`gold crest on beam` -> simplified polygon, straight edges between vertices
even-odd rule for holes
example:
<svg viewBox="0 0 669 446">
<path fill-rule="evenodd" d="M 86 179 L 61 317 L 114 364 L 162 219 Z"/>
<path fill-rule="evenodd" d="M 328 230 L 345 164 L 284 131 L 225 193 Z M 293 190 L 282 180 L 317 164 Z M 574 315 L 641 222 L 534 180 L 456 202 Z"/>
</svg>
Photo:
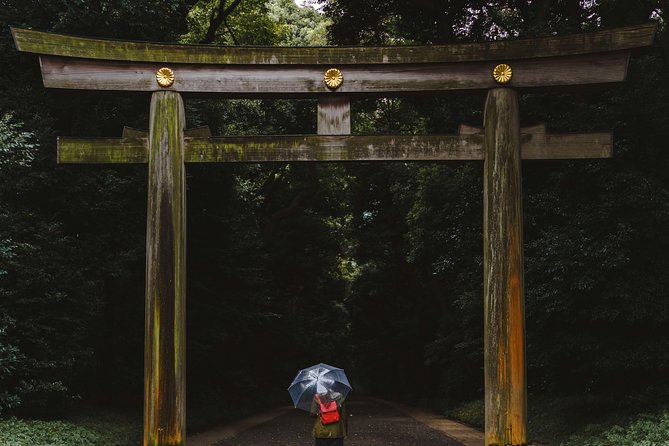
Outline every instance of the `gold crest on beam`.
<svg viewBox="0 0 669 446">
<path fill-rule="evenodd" d="M 493 70 L 493 76 L 496 82 L 502 84 L 508 83 L 512 79 L 513 73 L 511 67 L 507 64 L 498 64 Z"/>
<path fill-rule="evenodd" d="M 157 82 L 161 87 L 165 88 L 169 87 L 173 84 L 175 80 L 175 76 L 173 71 L 170 68 L 164 67 L 159 69 L 156 73 L 156 78 Z"/>
<path fill-rule="evenodd" d="M 324 82 L 328 88 L 334 90 L 338 88 L 342 85 L 343 81 L 343 75 L 341 71 L 336 68 L 330 68 L 325 72 L 324 77 Z"/>
</svg>

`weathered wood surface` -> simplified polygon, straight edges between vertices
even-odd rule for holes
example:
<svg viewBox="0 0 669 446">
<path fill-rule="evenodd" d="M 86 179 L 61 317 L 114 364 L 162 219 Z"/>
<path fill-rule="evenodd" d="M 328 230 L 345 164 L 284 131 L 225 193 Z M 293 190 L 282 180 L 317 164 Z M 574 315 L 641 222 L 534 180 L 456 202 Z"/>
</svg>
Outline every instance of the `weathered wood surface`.
<svg viewBox="0 0 669 446">
<path fill-rule="evenodd" d="M 520 128 L 521 157 L 523 160 L 562 159 L 581 159 L 608 158 L 612 157 L 613 138 L 611 133 L 606 132 L 598 133 L 586 133 L 552 134 L 546 133 L 546 124 L 538 124 L 533 126 Z M 459 129 L 459 135 L 484 135 L 484 128 L 465 125 L 461 125 Z"/>
<path fill-rule="evenodd" d="M 624 50 L 651 45 L 657 26 L 653 23 L 581 34 L 516 40 L 446 45 L 414 46 L 365 47 L 244 47 L 204 45 L 181 45 L 96 39 L 49 33 L 12 27 L 15 44 L 19 50 L 38 54 L 81 58 L 144 62 L 198 64 L 285 64 L 312 65 L 335 64 L 339 65 L 366 64 L 402 64 L 491 61 L 550 57 Z"/>
<path fill-rule="evenodd" d="M 104 138 L 76 138 L 58 137 L 57 142 L 57 163 L 107 164 L 148 163 L 148 137 Z"/>
<path fill-rule="evenodd" d="M 522 209 L 520 146 L 520 136 L 518 120 L 518 101 L 516 92 L 506 87 L 489 91 L 484 114 L 485 140 L 484 185 L 484 299 L 485 429 L 486 446 L 526 445 L 527 408 L 525 352 L 525 330 Z"/>
<path fill-rule="evenodd" d="M 337 95 L 320 97 L 317 106 L 317 133 L 320 135 L 350 135 L 351 129 L 350 98 Z"/>
<path fill-rule="evenodd" d="M 462 138 L 454 135 L 428 136 L 303 136 L 256 137 L 252 138 L 238 137 L 226 137 L 206 139 L 190 139 L 187 143 L 186 162 L 289 162 L 312 161 L 373 161 L 377 160 L 398 161 L 457 160 L 482 159 L 482 141 L 478 138 Z"/>
<path fill-rule="evenodd" d="M 562 159 L 586 159 L 609 158 L 613 156 L 612 150 L 613 144 L 613 140 L 612 133 L 601 133 L 565 134 L 521 134 L 521 155 L 523 160 Z"/>
<path fill-rule="evenodd" d="M 212 135 L 209 126 L 194 127 L 196 128 L 187 129 L 183 132 L 185 137 L 211 137 Z M 148 131 L 129 127 L 125 126 L 122 133 L 122 138 L 148 138 Z"/>
<path fill-rule="evenodd" d="M 520 130 L 521 138 L 521 145 L 522 143 L 522 139 L 524 135 L 547 135 L 546 126 L 544 123 L 541 123 L 526 127 L 522 127 Z M 461 124 L 459 128 L 458 134 L 463 135 L 484 134 L 484 128 L 480 127 Z"/>
<path fill-rule="evenodd" d="M 265 136 L 242 137 L 185 138 L 185 162 L 192 163 L 205 162 L 251 162 L 350 161 L 423 161 L 484 160 L 483 135 L 479 133 L 457 135 L 397 136 Z M 522 158 L 526 160 L 557 159 L 607 158 L 612 157 L 612 135 L 608 133 L 567 134 L 561 135 L 521 133 Z M 120 163 L 148 163 L 148 140 L 139 138 L 113 139 L 85 139 L 60 137 L 58 141 L 58 162 L 63 164 Z"/>
<path fill-rule="evenodd" d="M 153 95 L 151 103 L 149 142 L 147 232 L 147 260 L 145 324 L 145 367 L 144 446 L 185 446 L 186 428 L 186 362 L 185 325 L 186 298 L 185 239 L 186 227 L 184 149 L 183 139 L 185 122 L 183 103 L 180 94 L 173 92 L 158 92 Z"/>
<path fill-rule="evenodd" d="M 343 65 L 338 67 L 344 74 L 344 83 L 333 93 L 323 83 L 324 66 L 293 66 L 289 65 L 271 66 L 255 65 L 233 66 L 187 64 L 172 66 L 176 79 L 173 85 L 167 89 L 160 87 L 156 81 L 156 72 L 161 66 L 154 63 L 76 59 L 52 56 L 40 56 L 44 86 L 48 88 L 120 91 L 151 91 L 170 90 L 193 93 L 215 93 L 237 97 L 290 96 L 318 97 L 326 95 L 350 94 L 372 96 L 389 96 L 425 92 L 493 88 L 497 86 L 492 74 L 495 63 L 476 62 L 399 65 Z M 513 71 L 513 77 L 508 85 L 517 88 L 532 88 L 620 82 L 625 80 L 629 51 L 510 61 Z"/>
<path fill-rule="evenodd" d="M 184 133 L 185 137 L 210 137 L 212 136 L 211 131 L 209 126 L 202 126 L 193 128 L 189 129 L 186 129 Z"/>
<path fill-rule="evenodd" d="M 148 138 L 148 131 L 140 129 L 124 126 L 123 129 L 122 134 L 122 138 L 126 139 L 129 138 Z"/>
</svg>

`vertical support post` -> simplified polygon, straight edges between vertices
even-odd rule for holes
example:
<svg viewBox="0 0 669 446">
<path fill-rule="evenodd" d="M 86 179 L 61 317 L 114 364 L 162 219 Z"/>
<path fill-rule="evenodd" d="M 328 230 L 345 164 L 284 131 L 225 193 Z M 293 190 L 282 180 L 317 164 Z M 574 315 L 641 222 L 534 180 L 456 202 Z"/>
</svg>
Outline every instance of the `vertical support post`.
<svg viewBox="0 0 669 446">
<path fill-rule="evenodd" d="M 517 93 L 509 88 L 489 89 L 484 111 L 485 141 L 484 188 L 484 276 L 485 322 L 484 351 L 485 373 L 485 445 L 489 446 L 526 445 L 527 406 L 525 350 L 525 322 L 521 174 L 520 139 Z"/>
<path fill-rule="evenodd" d="M 185 387 L 186 383 L 185 344 L 185 232 L 186 228 L 184 146 L 185 115 L 183 101 L 179 93 L 172 91 L 154 92 L 151 100 L 149 142 L 147 233 L 147 268 L 145 330 L 145 357 L 144 446 L 185 446 Z"/>
<path fill-rule="evenodd" d="M 318 114 L 317 131 L 318 135 L 351 135 L 350 110 L 350 100 L 348 97 L 336 96 L 325 96 L 318 99 Z"/>
</svg>

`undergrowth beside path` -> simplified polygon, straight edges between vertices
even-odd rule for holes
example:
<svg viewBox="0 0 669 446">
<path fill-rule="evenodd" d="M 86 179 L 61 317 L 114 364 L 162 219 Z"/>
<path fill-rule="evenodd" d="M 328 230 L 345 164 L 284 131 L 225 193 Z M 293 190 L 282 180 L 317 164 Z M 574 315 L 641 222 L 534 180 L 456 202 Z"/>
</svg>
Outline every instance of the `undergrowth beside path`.
<svg viewBox="0 0 669 446">
<path fill-rule="evenodd" d="M 142 428 L 141 421 L 130 416 L 97 409 L 93 409 L 85 414 L 79 415 L 66 420 L 29 420 L 14 418 L 0 420 L 0 446 L 134 446 L 141 444 Z"/>
<path fill-rule="evenodd" d="M 621 413 L 610 413 L 602 417 L 596 422 L 569 426 L 565 420 L 578 415 L 579 411 L 569 407 L 569 403 L 562 401 L 549 406 L 547 402 L 538 401 L 535 405 L 535 411 L 530 414 L 530 444 L 557 446 L 669 446 L 669 410 L 665 408 L 652 412 L 636 415 Z M 141 421 L 132 416 L 93 408 L 82 414 L 63 420 L 26 420 L 15 418 L 0 420 L 0 446 L 135 446 L 141 443 L 142 428 Z M 482 402 L 472 402 L 450 411 L 450 416 L 482 428 Z"/>
<path fill-rule="evenodd" d="M 624 426 L 616 425 L 600 432 L 600 426 L 587 427 L 584 432 L 573 436 L 567 441 L 562 443 L 562 446 L 609 446 L 613 445 L 620 446 L 669 446 L 669 412 L 666 411 L 660 414 L 639 416 L 638 419 Z M 595 433 L 588 432 L 592 429 L 596 431 Z"/>
<path fill-rule="evenodd" d="M 628 406 L 629 402 L 617 402 L 595 398 L 590 399 L 582 397 L 565 397 L 563 398 L 535 398 L 531 401 L 528 416 L 528 440 L 530 445 L 545 446 L 669 446 L 669 408 L 663 407 L 636 408 Z M 475 400 L 444 411 L 447 416 L 479 428 L 484 429 L 484 400 Z"/>
</svg>

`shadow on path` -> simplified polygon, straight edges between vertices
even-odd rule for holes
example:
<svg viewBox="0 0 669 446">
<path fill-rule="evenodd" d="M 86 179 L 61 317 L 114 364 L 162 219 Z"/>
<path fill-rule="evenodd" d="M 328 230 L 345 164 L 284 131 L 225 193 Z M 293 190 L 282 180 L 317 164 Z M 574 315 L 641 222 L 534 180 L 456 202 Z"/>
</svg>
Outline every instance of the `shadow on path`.
<svg viewBox="0 0 669 446">
<path fill-rule="evenodd" d="M 372 400 L 351 398 L 349 402 L 349 436 L 345 441 L 345 446 L 462 446 L 462 444 L 439 431 L 431 428 L 398 410 L 385 404 Z M 314 443 L 311 433 L 314 419 L 304 411 L 293 410 L 270 421 L 242 432 L 234 437 L 215 444 L 217 446 L 310 446 Z"/>
</svg>

